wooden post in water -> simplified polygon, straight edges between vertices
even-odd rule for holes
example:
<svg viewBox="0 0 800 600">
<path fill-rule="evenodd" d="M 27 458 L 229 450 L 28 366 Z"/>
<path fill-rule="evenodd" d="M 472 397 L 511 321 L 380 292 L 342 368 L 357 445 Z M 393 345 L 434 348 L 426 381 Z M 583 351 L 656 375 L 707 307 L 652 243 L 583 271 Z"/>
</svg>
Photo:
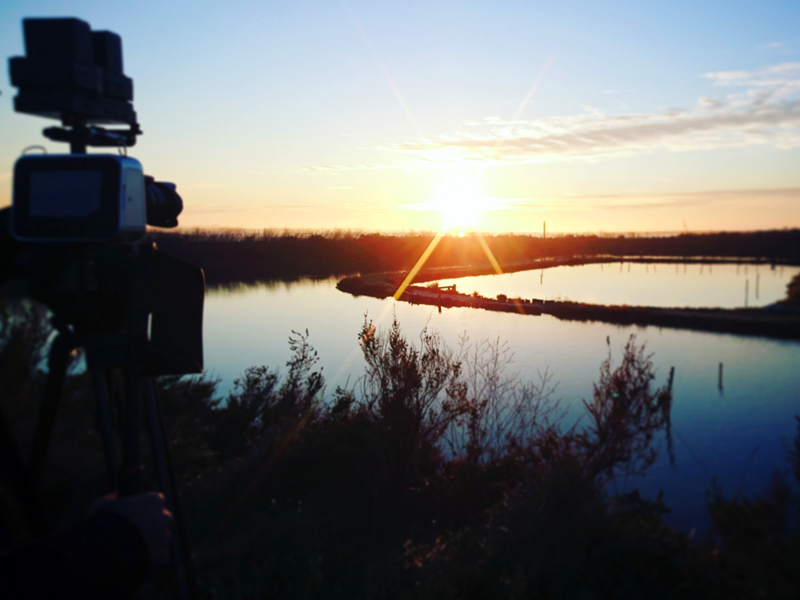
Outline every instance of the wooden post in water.
<svg viewBox="0 0 800 600">
<path fill-rule="evenodd" d="M 718 378 L 718 388 L 721 394 L 723 391 L 723 363 L 721 362 L 719 363 Z"/>
<path fill-rule="evenodd" d="M 540 272 L 540 285 L 543 285 L 543 269 L 541 269 Z"/>
<path fill-rule="evenodd" d="M 668 380 L 668 391 L 671 395 L 672 391 L 675 368 L 673 365 L 670 370 L 670 372 Z"/>
<path fill-rule="evenodd" d="M 747 308 L 748 306 L 749 286 L 749 277 L 745 282 L 745 300 L 744 307 Z"/>
</svg>

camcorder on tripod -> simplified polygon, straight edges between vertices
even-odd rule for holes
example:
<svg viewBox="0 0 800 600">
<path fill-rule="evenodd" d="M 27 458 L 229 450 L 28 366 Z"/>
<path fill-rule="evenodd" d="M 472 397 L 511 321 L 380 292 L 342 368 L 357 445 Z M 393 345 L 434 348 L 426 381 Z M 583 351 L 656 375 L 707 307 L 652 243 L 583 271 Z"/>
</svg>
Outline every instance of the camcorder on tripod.
<svg viewBox="0 0 800 600">
<path fill-rule="evenodd" d="M 0 285 L 19 278 L 29 297 L 48 306 L 56 333 L 49 351 L 47 381 L 29 456 L 25 459 L 12 441 L 8 426 L 0 413 L 0 459 L 5 475 L 21 501 L 30 530 L 44 536 L 50 528 L 37 497 L 72 351 L 82 347 L 90 371 L 110 488 L 124 496 L 143 492 L 140 444 L 143 419 L 147 426 L 158 485 L 173 516 L 172 559 L 175 576 L 174 588 L 180 598 L 195 596 L 195 586 L 164 425 L 153 379 L 156 375 L 201 373 L 203 368 L 202 319 L 205 285 L 202 270 L 158 251 L 152 242 L 143 241 L 147 226 L 174 227 L 183 204 L 174 186 L 144 175 L 141 163 L 125 154 L 141 132 L 133 106 L 133 81 L 123 73 L 121 37 L 109 31 L 92 31 L 87 23 L 75 18 L 23 20 L 26 56 L 9 59 L 11 83 L 19 89 L 13 105 L 17 112 L 61 120 L 61 126 L 44 128 L 43 135 L 53 141 L 70 143 L 70 154 L 22 155 L 14 166 L 12 206 L 0 212 L 4 252 L 0 262 Z M 118 148 L 118 154 L 86 154 L 89 147 Z"/>
</svg>

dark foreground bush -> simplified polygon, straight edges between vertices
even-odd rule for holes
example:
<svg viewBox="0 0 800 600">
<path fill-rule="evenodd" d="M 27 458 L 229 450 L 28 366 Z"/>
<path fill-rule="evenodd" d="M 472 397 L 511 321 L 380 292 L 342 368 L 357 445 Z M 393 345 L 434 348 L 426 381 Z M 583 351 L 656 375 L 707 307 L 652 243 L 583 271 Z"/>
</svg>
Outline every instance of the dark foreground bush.
<svg viewBox="0 0 800 600">
<path fill-rule="evenodd" d="M 324 396 L 324 382 L 306 334 L 292 336 L 293 355 L 283 376 L 265 367 L 249 368 L 224 400 L 218 397 L 215 383 L 201 378 L 163 378 L 157 383 L 167 417 L 203 598 L 796 598 L 800 560 L 796 507 L 785 479 L 777 478 L 772 494 L 757 501 L 726 500 L 718 489 L 708 496 L 716 531 L 708 540 L 695 541 L 665 526 L 663 502 L 643 499 L 635 492 L 615 497 L 607 484 L 617 475 L 641 472 L 653 462 L 658 446 L 669 440 L 670 386 L 656 387 L 652 360 L 632 336 L 615 365 L 609 352 L 580 426 L 566 429 L 547 376 L 532 385 L 505 373 L 510 359 L 499 342 L 448 348 L 437 334 L 425 330 L 416 344 L 406 339 L 396 320 L 387 331 L 378 331 L 367 321 L 359 333 L 366 373 L 356 386 Z M 77 372 L 71 377 L 58 439 L 49 471 L 45 490 L 51 512 L 66 519 L 103 487 L 102 462 L 89 398 L 83 397 L 83 375 Z M 36 351 L 13 363 L 9 357 L 20 336 L 46 335 L 5 322 L 0 358 L 26 374 L 0 372 L 12 394 L 3 397 L 3 410 L 25 425 L 26 397 L 42 384 Z M 791 460 L 800 478 L 800 437 Z"/>
</svg>

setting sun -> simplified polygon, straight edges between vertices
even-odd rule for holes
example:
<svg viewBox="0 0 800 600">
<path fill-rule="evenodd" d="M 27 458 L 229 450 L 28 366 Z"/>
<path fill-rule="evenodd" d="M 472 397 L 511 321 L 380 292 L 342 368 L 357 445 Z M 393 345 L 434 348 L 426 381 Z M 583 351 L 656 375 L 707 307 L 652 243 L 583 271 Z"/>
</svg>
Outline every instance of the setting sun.
<svg viewBox="0 0 800 600">
<path fill-rule="evenodd" d="M 473 179 L 451 179 L 443 182 L 438 188 L 434 197 L 434 206 L 445 215 L 445 227 L 474 227 L 478 223 L 480 214 L 486 207 L 487 201 L 482 195 L 477 185 Z"/>
</svg>

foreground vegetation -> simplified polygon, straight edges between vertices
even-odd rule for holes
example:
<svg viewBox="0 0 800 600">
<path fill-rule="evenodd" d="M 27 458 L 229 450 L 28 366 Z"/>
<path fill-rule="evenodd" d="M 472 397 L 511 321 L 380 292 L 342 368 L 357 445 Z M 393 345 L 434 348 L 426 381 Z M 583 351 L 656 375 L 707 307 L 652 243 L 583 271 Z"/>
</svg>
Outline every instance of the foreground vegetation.
<svg viewBox="0 0 800 600">
<path fill-rule="evenodd" d="M 760 500 L 726 499 L 720 489 L 709 490 L 714 529 L 707 538 L 692 539 L 665 526 L 663 501 L 642 499 L 637 492 L 614 496 L 608 483 L 617 475 L 643 472 L 655 459 L 657 450 L 670 451 L 671 386 L 657 387 L 651 358 L 632 336 L 617 362 L 611 352 L 602 364 L 580 428 L 567 428 L 547 378 L 531 384 L 507 373 L 508 357 L 501 345 L 488 343 L 448 348 L 434 332 L 426 331 L 412 344 L 395 321 L 385 332 L 366 321 L 358 333 L 366 374 L 353 388 L 327 391 L 306 332 L 291 337 L 291 357 L 282 376 L 266 367 L 248 368 L 227 397 L 219 398 L 213 380 L 164 377 L 157 382 L 168 423 L 203 598 L 795 598 L 800 587 L 800 542 L 797 506 L 787 475 L 776 474 L 774 488 Z M 74 369 L 67 384 L 43 497 L 54 522 L 67 522 L 105 489 L 99 439 L 86 375 Z M 0 374 L 3 408 L 23 444 L 32 430 L 36 394 L 42 390 L 40 349 L 48 334 L 40 308 L 28 304 L 1 312 Z M 791 453 L 793 476 L 800 481 L 800 434 Z"/>
<path fill-rule="evenodd" d="M 203 268 L 211 285 L 274 279 L 288 279 L 306 276 L 316 277 L 410 270 L 434 238 L 435 233 L 427 232 L 398 235 L 336 231 L 311 233 L 241 230 L 170 232 L 153 230 L 149 235 L 163 251 Z M 710 256 L 760 259 L 773 262 L 800 263 L 800 229 L 743 233 L 685 234 L 664 237 L 575 235 L 543 237 L 528 235 L 501 234 L 482 237 L 503 270 L 520 263 L 545 258 L 607 255 L 614 256 L 687 257 Z M 458 266 L 492 267 L 477 235 L 461 237 L 447 235 L 439 242 L 426 264 L 430 269 Z"/>
</svg>

